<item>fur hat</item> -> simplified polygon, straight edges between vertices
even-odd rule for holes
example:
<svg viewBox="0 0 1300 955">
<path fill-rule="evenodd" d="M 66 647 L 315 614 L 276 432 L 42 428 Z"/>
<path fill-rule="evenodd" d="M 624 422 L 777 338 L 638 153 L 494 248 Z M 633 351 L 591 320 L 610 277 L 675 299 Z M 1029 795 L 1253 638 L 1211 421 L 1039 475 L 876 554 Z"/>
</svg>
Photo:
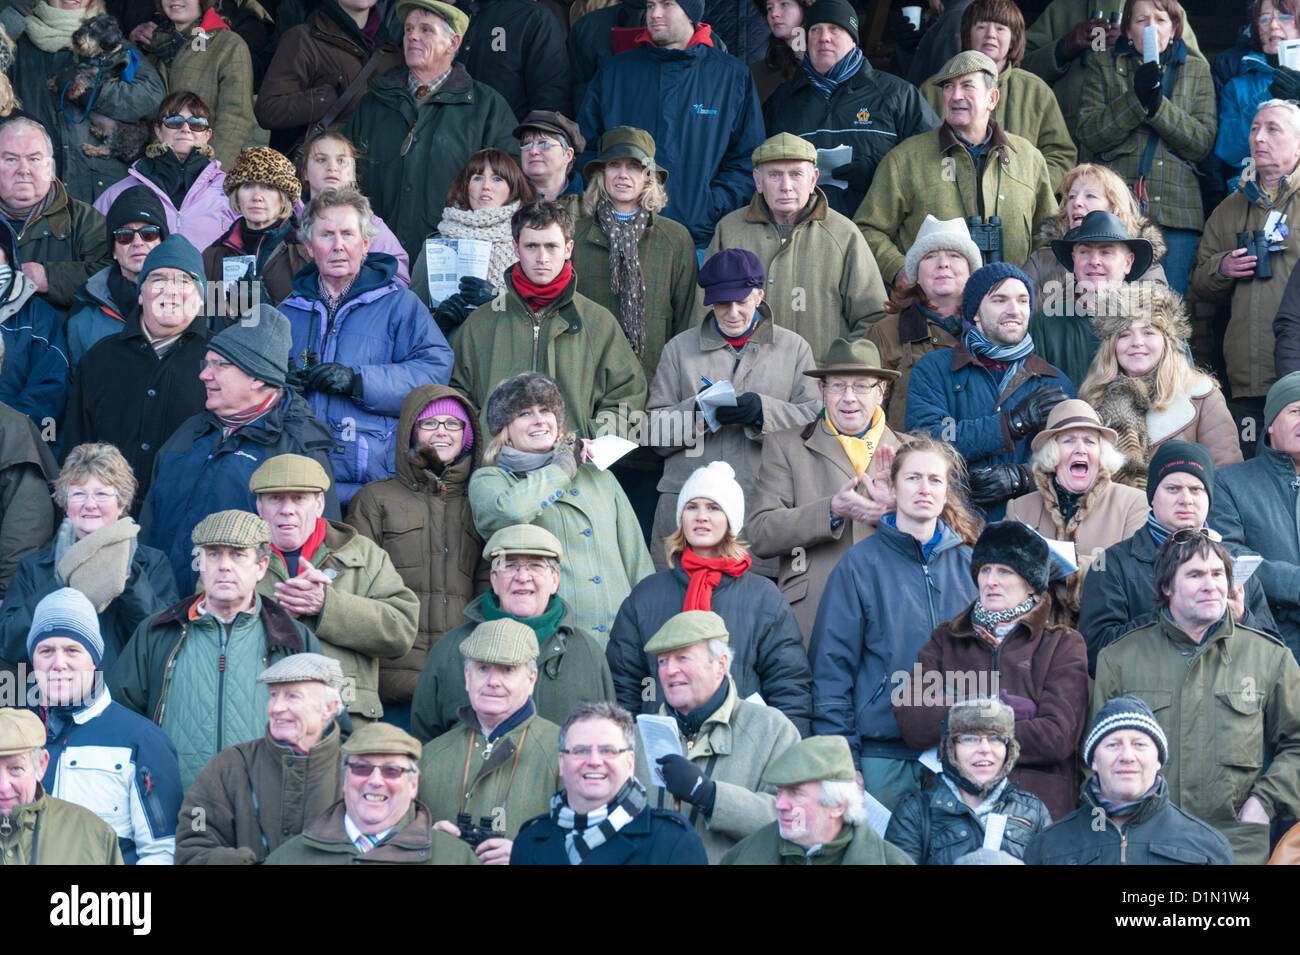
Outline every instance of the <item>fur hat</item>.
<svg viewBox="0 0 1300 955">
<path fill-rule="evenodd" d="M 1034 593 L 1042 594 L 1048 589 L 1051 566 L 1050 551 L 1044 539 L 1027 526 L 1016 520 L 1006 520 L 986 525 L 973 548 L 971 560 L 971 578 L 977 582 L 981 566 L 995 563 L 1009 566 L 1026 581 Z"/>
<path fill-rule="evenodd" d="M 715 461 L 706 466 L 696 469 L 687 479 L 678 494 L 676 506 L 675 521 L 677 528 L 681 526 L 682 513 L 686 503 L 697 497 L 714 501 L 722 508 L 727 518 L 729 529 L 733 536 L 738 536 L 743 525 L 745 507 L 743 490 L 735 479 L 734 469 L 724 461 Z"/>
<path fill-rule="evenodd" d="M 1161 331 L 1169 344 L 1178 347 L 1190 338 L 1191 327 L 1183 297 L 1167 286 L 1153 282 L 1126 283 L 1100 296 L 1097 311 L 1091 319 L 1094 330 L 1101 342 L 1101 349 L 1113 348 L 1116 337 L 1135 322 L 1144 322 Z"/>
<path fill-rule="evenodd" d="M 527 372 L 501 382 L 489 396 L 486 410 L 488 429 L 491 435 L 497 435 L 522 411 L 535 405 L 540 405 L 555 414 L 559 427 L 563 428 L 566 417 L 566 405 L 557 383 L 551 378 L 536 372 Z"/>
<path fill-rule="evenodd" d="M 1013 769 L 1019 756 L 1020 748 L 1014 733 L 1015 714 L 1011 707 L 997 698 L 985 697 L 965 700 L 954 704 L 944 716 L 939 751 L 945 775 L 963 790 L 979 796 L 987 795 Z M 954 737 L 966 733 L 998 735 L 1008 739 L 1005 759 L 999 773 L 985 784 L 979 785 L 963 775 L 956 765 Z"/>
<path fill-rule="evenodd" d="M 245 149 L 239 154 L 232 170 L 228 171 L 222 188 L 228 197 L 233 195 L 241 185 L 253 183 L 262 183 L 276 188 L 286 196 L 290 211 L 298 202 L 301 195 L 301 186 L 293 162 L 277 151 L 268 147 L 254 147 Z"/>
<path fill-rule="evenodd" d="M 926 255 L 938 250 L 945 249 L 960 253 L 968 262 L 970 275 L 976 273 L 982 266 L 981 254 L 971 237 L 967 223 L 962 219 L 939 220 L 932 215 L 927 214 L 911 246 L 906 252 L 904 271 L 909 282 L 916 284 L 919 265 Z"/>
</svg>

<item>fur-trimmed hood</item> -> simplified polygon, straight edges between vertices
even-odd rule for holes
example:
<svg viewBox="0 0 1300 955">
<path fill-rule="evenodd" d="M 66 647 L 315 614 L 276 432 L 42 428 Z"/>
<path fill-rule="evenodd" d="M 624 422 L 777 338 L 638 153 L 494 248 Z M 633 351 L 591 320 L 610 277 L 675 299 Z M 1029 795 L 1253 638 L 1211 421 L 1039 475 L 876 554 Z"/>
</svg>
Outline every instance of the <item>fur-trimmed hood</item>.
<svg viewBox="0 0 1300 955">
<path fill-rule="evenodd" d="M 1135 237 L 1144 239 L 1151 243 L 1153 255 L 1152 261 L 1153 265 L 1162 261 L 1166 256 L 1168 249 L 1161 228 L 1149 218 L 1143 216 L 1139 218 L 1141 224 Z M 1038 231 L 1038 237 L 1041 243 L 1049 247 L 1052 240 L 1063 240 L 1068 228 L 1062 217 L 1058 215 L 1049 218 L 1042 223 Z"/>
</svg>

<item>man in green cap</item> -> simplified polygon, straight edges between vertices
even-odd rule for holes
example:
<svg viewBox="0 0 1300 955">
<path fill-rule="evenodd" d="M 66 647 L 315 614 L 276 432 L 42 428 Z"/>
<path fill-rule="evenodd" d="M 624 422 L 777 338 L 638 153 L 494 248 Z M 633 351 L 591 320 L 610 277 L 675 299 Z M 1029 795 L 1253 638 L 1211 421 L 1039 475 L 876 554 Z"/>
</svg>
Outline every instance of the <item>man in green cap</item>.
<svg viewBox="0 0 1300 955">
<path fill-rule="evenodd" d="M 248 489 L 256 496 L 258 514 L 268 523 L 272 556 L 268 571 L 258 584 L 258 593 L 273 598 L 291 616 L 303 622 L 318 636 L 326 654 L 341 664 L 345 681 L 345 702 L 354 725 L 379 719 L 383 712 L 378 693 L 378 660 L 398 658 L 410 650 L 415 640 L 419 613 L 419 599 L 403 582 L 386 551 L 345 523 L 324 519 L 325 496 L 332 479 L 316 460 L 302 455 L 286 454 L 267 459 L 251 476 Z"/>
<path fill-rule="evenodd" d="M 559 540 L 544 528 L 529 523 L 502 528 L 489 538 L 482 555 L 491 566 L 490 591 L 474 599 L 464 611 L 467 622 L 446 634 L 430 651 L 412 699 L 411 725 L 414 735 L 426 743 L 456 727 L 461 709 L 470 702 L 466 689 L 461 645 L 482 622 L 509 618 L 531 628 L 540 650 L 533 703 L 539 715 L 559 725 L 580 701 L 616 699 L 606 655 L 594 638 L 575 624 L 569 606 L 556 595 L 560 580 L 562 549 Z"/>
<path fill-rule="evenodd" d="M 50 760 L 45 746 L 48 737 L 40 718 L 29 710 L 0 708 L 0 865 L 119 865 L 123 863 L 116 832 L 93 812 L 80 806 L 48 795 L 40 783 Z"/>
<path fill-rule="evenodd" d="M 883 841 L 868 825 L 862 790 L 856 782 L 854 761 L 847 741 L 841 736 L 817 736 L 794 744 L 769 766 L 763 777 L 764 784 L 777 787 L 776 810 L 778 819 L 737 844 L 722 860 L 723 865 L 910 865 L 914 862 L 900 849 Z"/>
<path fill-rule="evenodd" d="M 202 591 L 143 621 L 123 650 L 108 678 L 113 699 L 159 724 L 177 746 L 183 787 L 187 790 L 205 763 L 225 747 L 262 736 L 269 691 L 255 679 L 265 666 L 288 655 L 306 651 L 320 654 L 321 646 L 314 634 L 274 601 L 257 594 L 257 583 L 266 575 L 271 556 L 269 527 L 260 517 L 244 511 L 226 510 L 209 515 L 194 528 L 191 537 Z"/>
<path fill-rule="evenodd" d="M 472 846 L 481 863 L 493 865 L 509 865 L 514 836 L 525 821 L 549 809 L 551 796 L 561 788 L 555 756 L 560 726 L 536 714 L 531 694 L 538 677 L 538 642 L 531 627 L 514 619 L 502 618 L 480 623 L 460 644 L 468 705 L 459 710 L 459 725 L 426 745 L 421 760 L 420 800 L 428 806 L 440 831 L 456 836 Z"/>
<path fill-rule="evenodd" d="M 658 676 L 665 700 L 660 712 L 675 718 L 686 755 L 660 756 L 653 773 L 642 751 L 637 752 L 636 776 L 649 792 L 652 807 L 680 811 L 702 839 L 711 864 L 716 864 L 731 847 L 775 819 L 775 787 L 762 782 L 768 766 L 799 739 L 799 732 L 783 712 L 763 704 L 740 699 L 730 675 L 729 634 L 721 617 L 711 611 L 694 610 L 675 615 L 646 643 L 645 652 L 657 655 Z"/>
<path fill-rule="evenodd" d="M 399 728 L 380 722 L 362 727 L 343 744 L 343 796 L 303 831 L 270 854 L 267 865 L 341 865 L 358 863 L 436 865 L 476 865 L 475 853 L 452 837 L 435 829 L 430 811 L 416 796 L 421 779 L 419 742 Z"/>
<path fill-rule="evenodd" d="M 817 150 L 810 142 L 786 131 L 768 138 L 753 154 L 755 193 L 749 205 L 721 218 L 705 257 L 728 247 L 746 249 L 757 255 L 766 273 L 765 300 L 777 325 L 799 333 L 808 343 L 816 360 L 821 361 L 835 338 L 861 338 L 869 325 L 883 318 L 887 293 L 874 259 L 860 231 L 847 216 L 831 208 L 824 191 L 818 185 Z"/>
<path fill-rule="evenodd" d="M 804 374 L 817 379 L 822 409 L 817 419 L 806 425 L 784 429 L 765 436 L 753 508 L 745 530 L 756 555 L 780 558 L 778 585 L 795 612 L 807 647 L 823 591 L 833 567 L 853 544 L 873 534 L 879 517 L 892 508 L 893 496 L 889 486 L 889 471 L 900 439 L 886 423 L 882 404 L 888 384 L 900 374 L 883 367 L 876 345 L 866 339 L 833 341 L 819 367 Z"/>
</svg>

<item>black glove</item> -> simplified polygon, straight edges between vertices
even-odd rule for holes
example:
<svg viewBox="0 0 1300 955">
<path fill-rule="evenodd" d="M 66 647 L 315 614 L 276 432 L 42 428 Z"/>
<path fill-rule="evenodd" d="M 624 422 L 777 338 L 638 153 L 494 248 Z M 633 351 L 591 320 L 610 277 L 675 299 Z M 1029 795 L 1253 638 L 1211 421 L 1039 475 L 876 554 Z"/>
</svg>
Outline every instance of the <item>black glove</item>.
<svg viewBox="0 0 1300 955">
<path fill-rule="evenodd" d="M 752 391 L 737 396 L 737 406 L 724 406 L 717 408 L 716 418 L 719 423 L 724 425 L 733 424 L 746 424 L 761 427 L 763 413 L 761 397 Z"/>
<path fill-rule="evenodd" d="M 306 385 L 308 390 L 330 394 L 344 395 L 360 399 L 363 392 L 362 376 L 347 366 L 334 362 L 326 362 L 315 365 L 306 372 Z"/>
<path fill-rule="evenodd" d="M 923 35 L 923 31 L 912 24 L 909 19 L 903 17 L 898 28 L 895 39 L 896 47 L 901 51 L 907 53 L 913 53 L 917 48 Z"/>
<path fill-rule="evenodd" d="M 440 330 L 448 337 L 465 321 L 473 307 L 461 293 L 455 293 L 442 301 L 433 312 L 433 317 Z"/>
<path fill-rule="evenodd" d="M 491 301 L 497 296 L 497 289 L 491 282 L 472 276 L 462 276 L 459 282 L 459 294 L 464 297 L 466 302 L 473 307 L 478 307 Z"/>
<path fill-rule="evenodd" d="M 286 374 L 286 387 L 295 394 L 302 396 L 307 388 L 307 376 L 310 369 L 304 368 L 291 368 Z"/>
<path fill-rule="evenodd" d="M 1013 408 L 1005 412 L 1008 432 L 1013 440 L 1019 440 L 1042 430 L 1053 408 L 1062 401 L 1066 400 L 1066 395 L 1059 386 L 1052 386 L 1034 391 Z"/>
<path fill-rule="evenodd" d="M 1032 477 L 1027 466 L 1010 464 L 976 468 L 969 471 L 970 498 L 972 503 L 980 507 L 992 506 L 1029 492 L 1033 487 Z"/>
<path fill-rule="evenodd" d="M 1295 100 L 1300 99 L 1300 73 L 1292 69 L 1280 65 L 1274 68 L 1273 78 L 1269 88 L 1273 97 L 1286 100 Z"/>
<path fill-rule="evenodd" d="M 716 793 L 716 784 L 695 765 L 683 756 L 674 754 L 658 758 L 657 762 L 660 772 L 664 779 L 666 789 L 679 799 L 697 806 L 707 814 L 711 814 Z"/>
<path fill-rule="evenodd" d="M 1158 110 L 1162 94 L 1161 86 L 1162 72 L 1158 63 L 1154 62 L 1143 62 L 1135 72 L 1133 80 L 1135 94 L 1147 112 L 1148 116 L 1154 116 Z"/>
<path fill-rule="evenodd" d="M 858 159 L 834 168 L 831 173 L 832 178 L 847 181 L 850 191 L 861 193 L 865 193 L 868 189 L 874 167 L 868 160 Z"/>
</svg>

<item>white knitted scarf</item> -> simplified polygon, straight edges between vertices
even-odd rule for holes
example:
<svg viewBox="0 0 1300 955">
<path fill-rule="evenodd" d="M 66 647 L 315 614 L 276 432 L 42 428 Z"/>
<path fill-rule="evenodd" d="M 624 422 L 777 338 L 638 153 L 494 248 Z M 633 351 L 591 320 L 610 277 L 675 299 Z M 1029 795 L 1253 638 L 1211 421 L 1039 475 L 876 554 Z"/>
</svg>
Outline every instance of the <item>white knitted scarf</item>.
<svg viewBox="0 0 1300 955">
<path fill-rule="evenodd" d="M 517 200 L 500 207 L 483 208 L 478 210 L 465 210 L 446 205 L 443 217 L 438 226 L 438 234 L 443 237 L 476 239 L 493 243 L 487 278 L 500 293 L 505 289 L 504 271 L 518 259 L 514 252 L 511 220 L 515 212 L 520 208 L 521 202 Z"/>
</svg>

